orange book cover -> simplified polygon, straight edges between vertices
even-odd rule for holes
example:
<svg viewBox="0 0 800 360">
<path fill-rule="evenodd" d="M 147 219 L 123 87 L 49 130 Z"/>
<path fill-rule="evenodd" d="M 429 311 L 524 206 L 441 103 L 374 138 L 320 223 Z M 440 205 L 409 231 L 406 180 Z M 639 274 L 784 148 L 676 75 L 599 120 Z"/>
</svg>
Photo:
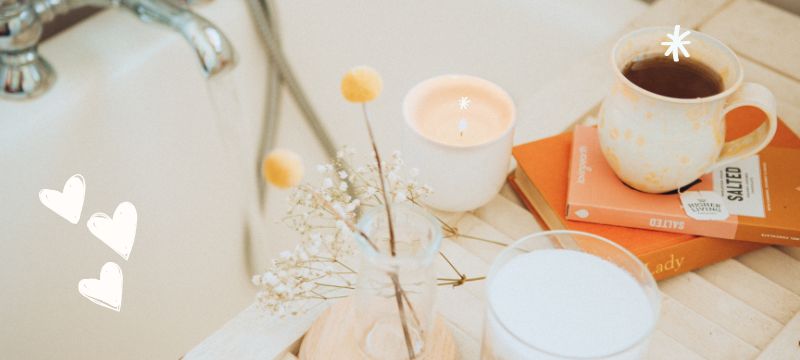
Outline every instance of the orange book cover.
<svg viewBox="0 0 800 360">
<path fill-rule="evenodd" d="M 614 173 L 602 153 L 596 127 L 579 126 L 574 130 L 567 202 L 566 219 L 637 228 L 792 246 L 800 246 L 800 165 L 800 149 L 780 146 L 773 143 L 758 154 L 730 164 L 705 175 L 682 191 L 710 191 L 719 195 L 720 202 L 715 211 L 727 210 L 729 216 L 722 220 L 697 220 L 687 215 L 677 192 L 662 194 L 653 194 L 637 191 L 624 184 Z M 792 132 L 783 127 L 782 132 Z M 781 134 L 781 139 L 787 138 L 786 134 Z"/>
<path fill-rule="evenodd" d="M 534 213 L 543 224 L 552 229 L 570 229 L 594 233 L 612 240 L 634 253 L 646 264 L 656 279 L 661 280 L 760 248 L 763 244 L 673 233 L 567 220 L 565 216 L 566 212 L 567 189 L 572 139 L 572 133 L 565 133 L 560 135 L 515 147 L 513 153 L 518 165 L 517 171 L 509 177 L 509 182 L 529 209 Z M 728 137 L 735 138 L 758 126 L 760 113 L 756 110 L 741 109 L 729 114 Z M 800 146 L 800 140 L 782 125 L 772 144 L 785 144 L 789 146 Z"/>
</svg>

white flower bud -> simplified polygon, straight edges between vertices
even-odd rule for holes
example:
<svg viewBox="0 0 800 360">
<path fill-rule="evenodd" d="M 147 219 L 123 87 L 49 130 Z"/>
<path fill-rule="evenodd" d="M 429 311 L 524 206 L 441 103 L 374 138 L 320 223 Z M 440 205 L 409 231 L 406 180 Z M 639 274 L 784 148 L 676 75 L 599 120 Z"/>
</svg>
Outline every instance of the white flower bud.
<svg viewBox="0 0 800 360">
<path fill-rule="evenodd" d="M 277 294 L 285 294 L 287 293 L 289 289 L 283 284 L 279 284 L 273 288 L 273 291 Z"/>
<path fill-rule="evenodd" d="M 279 279 L 271 272 L 265 272 L 261 277 L 260 281 L 263 285 L 264 284 L 271 286 L 275 286 L 279 283 Z"/>
</svg>

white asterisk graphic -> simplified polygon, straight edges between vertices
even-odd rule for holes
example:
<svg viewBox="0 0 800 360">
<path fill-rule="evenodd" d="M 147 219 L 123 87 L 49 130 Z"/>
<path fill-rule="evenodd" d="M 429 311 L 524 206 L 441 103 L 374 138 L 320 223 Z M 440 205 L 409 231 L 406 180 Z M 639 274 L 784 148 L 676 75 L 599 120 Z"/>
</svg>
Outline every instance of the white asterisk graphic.
<svg viewBox="0 0 800 360">
<path fill-rule="evenodd" d="M 471 101 L 468 97 L 461 97 L 458 102 L 459 107 L 461 110 L 465 110 L 469 108 Z"/>
<path fill-rule="evenodd" d="M 672 41 L 661 42 L 661 45 L 669 46 L 667 50 L 664 55 L 668 57 L 671 53 L 672 55 L 674 63 L 679 61 L 679 56 L 678 51 L 680 50 L 681 54 L 685 57 L 691 57 L 684 45 L 691 44 L 691 41 L 682 40 L 692 32 L 688 31 L 688 30 L 681 34 L 680 31 L 680 25 L 676 25 L 673 34 L 666 34 Z"/>
</svg>

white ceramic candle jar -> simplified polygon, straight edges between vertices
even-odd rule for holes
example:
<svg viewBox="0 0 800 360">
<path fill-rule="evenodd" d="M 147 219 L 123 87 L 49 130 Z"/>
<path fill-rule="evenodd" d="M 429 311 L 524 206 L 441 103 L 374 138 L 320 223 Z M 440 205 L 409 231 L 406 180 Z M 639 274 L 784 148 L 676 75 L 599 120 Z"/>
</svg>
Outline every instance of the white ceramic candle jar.
<svg viewBox="0 0 800 360">
<path fill-rule="evenodd" d="M 433 194 L 425 200 L 426 204 L 437 209 L 447 211 L 465 211 L 474 209 L 485 204 L 496 195 L 504 183 L 509 167 L 515 119 L 515 107 L 510 97 L 503 89 L 491 82 L 477 77 L 464 75 L 443 75 L 423 81 L 410 90 L 404 99 L 403 112 L 406 124 L 403 145 L 404 155 L 410 166 L 420 169 L 419 181 L 433 187 Z"/>
</svg>

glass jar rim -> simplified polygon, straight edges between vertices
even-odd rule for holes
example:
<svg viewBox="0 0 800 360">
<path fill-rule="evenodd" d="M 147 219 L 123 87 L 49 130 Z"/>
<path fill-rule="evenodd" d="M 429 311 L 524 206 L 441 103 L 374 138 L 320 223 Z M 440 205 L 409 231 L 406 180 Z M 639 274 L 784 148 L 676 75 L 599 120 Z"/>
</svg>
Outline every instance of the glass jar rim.
<svg viewBox="0 0 800 360">
<path fill-rule="evenodd" d="M 400 212 L 405 212 L 412 213 L 430 224 L 432 241 L 424 250 L 412 256 L 404 255 L 391 256 L 390 254 L 382 252 L 372 247 L 368 241 L 363 237 L 362 232 L 373 223 L 373 221 L 381 215 L 386 213 L 386 208 L 382 205 L 373 207 L 364 213 L 358 222 L 357 226 L 359 233 L 354 234 L 355 239 L 361 253 L 372 259 L 391 266 L 408 265 L 421 265 L 432 261 L 434 256 L 440 248 L 442 239 L 442 234 L 439 222 L 435 220 L 431 214 L 419 207 L 401 203 L 392 205 L 392 213 L 395 217 Z"/>
<path fill-rule="evenodd" d="M 551 230 L 526 235 L 513 242 L 497 255 L 487 275 L 486 292 L 487 309 L 504 331 L 510 335 L 521 344 L 535 351 L 558 358 L 564 359 L 581 360 L 601 359 L 616 356 L 636 347 L 647 341 L 654 332 L 657 327 L 661 304 L 661 297 L 655 280 L 646 265 L 636 256 L 627 249 L 612 241 L 601 236 L 586 232 L 570 230 Z M 494 307 L 488 295 L 495 273 L 506 263 L 500 264 L 496 260 L 505 257 L 512 251 L 516 250 L 520 244 L 534 238 L 547 237 L 552 235 L 575 235 L 592 238 L 615 248 L 633 260 L 644 269 L 645 284 L 654 286 L 656 290 L 656 299 L 650 303 L 653 316 L 653 320 L 648 329 L 641 334 L 639 338 L 626 347 L 611 353 L 591 356 L 573 356 L 555 353 L 533 345 L 518 336 L 508 328 L 506 324 L 498 317 Z M 573 249 L 563 248 L 567 250 L 578 251 Z"/>
</svg>

